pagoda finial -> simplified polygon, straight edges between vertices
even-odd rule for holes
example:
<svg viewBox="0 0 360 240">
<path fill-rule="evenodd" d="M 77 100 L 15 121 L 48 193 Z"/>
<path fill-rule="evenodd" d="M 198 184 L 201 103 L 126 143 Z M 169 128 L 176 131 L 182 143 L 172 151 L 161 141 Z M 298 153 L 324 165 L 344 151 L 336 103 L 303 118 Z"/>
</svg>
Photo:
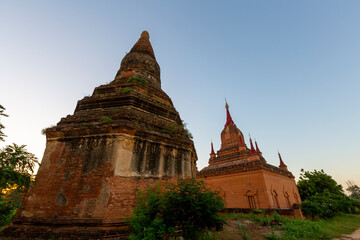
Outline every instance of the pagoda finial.
<svg viewBox="0 0 360 240">
<path fill-rule="evenodd" d="M 215 154 L 213 146 L 213 142 L 211 140 L 211 148 L 210 159 L 209 163 L 210 163 L 212 159 L 216 158 L 216 154 Z"/>
<path fill-rule="evenodd" d="M 279 167 L 287 170 L 287 166 L 285 165 L 283 161 L 280 153 L 279 152 L 278 150 L 278 154 L 280 162 L 280 163 Z"/>
<path fill-rule="evenodd" d="M 121 62 L 120 67 L 115 77 L 116 83 L 119 80 L 123 81 L 127 81 L 131 77 L 143 78 L 156 87 L 161 88 L 160 68 L 156 60 L 154 52 L 151 44 L 149 39 L 150 39 L 149 33 L 147 31 L 143 31 L 138 41 L 134 44 L 129 53 L 128 52 Z"/>
<path fill-rule="evenodd" d="M 147 31 L 143 31 L 138 41 L 137 41 L 133 47 L 130 52 L 139 52 L 144 53 L 154 58 L 155 60 L 155 55 L 153 49 L 149 40 L 150 38 L 149 34 Z"/>
<path fill-rule="evenodd" d="M 250 150 L 251 155 L 252 154 L 256 153 L 256 150 L 254 148 L 250 134 L 249 133 L 250 145 L 251 149 Z"/>
<path fill-rule="evenodd" d="M 229 106 L 225 97 L 225 106 L 227 115 L 226 122 L 225 126 L 234 125 L 235 125 L 230 114 L 229 110 Z"/>
<path fill-rule="evenodd" d="M 144 38 L 148 40 L 150 39 L 149 33 L 147 31 L 143 31 L 141 35 L 141 38 Z"/>
<path fill-rule="evenodd" d="M 213 146 L 213 142 L 211 140 L 211 154 L 215 154 Z"/>
<path fill-rule="evenodd" d="M 254 139 L 255 141 L 256 152 L 259 153 L 261 153 L 261 151 L 260 151 L 258 146 L 257 143 L 256 139 Z"/>
</svg>

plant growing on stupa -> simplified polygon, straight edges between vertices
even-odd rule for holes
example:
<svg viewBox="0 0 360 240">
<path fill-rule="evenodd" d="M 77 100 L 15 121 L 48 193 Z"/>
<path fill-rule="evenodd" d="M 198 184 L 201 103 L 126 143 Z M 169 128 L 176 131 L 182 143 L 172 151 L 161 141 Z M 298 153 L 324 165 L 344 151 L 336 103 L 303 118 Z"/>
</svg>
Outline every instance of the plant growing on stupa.
<svg viewBox="0 0 360 240">
<path fill-rule="evenodd" d="M 141 85 L 145 85 L 147 84 L 147 80 L 142 78 L 136 77 L 132 77 L 128 79 L 127 82 L 130 83 L 137 83 Z"/>
<path fill-rule="evenodd" d="M 204 183 L 193 178 L 181 180 L 176 183 L 170 183 L 158 184 L 154 187 L 150 187 L 145 191 L 138 192 L 138 203 L 133 212 L 130 221 L 132 232 L 129 238 L 133 240 L 142 239 L 169 239 L 173 237 L 182 237 L 185 239 L 198 239 L 208 230 L 220 229 L 225 221 L 219 215 L 219 210 L 224 208 L 223 199 L 215 192 L 205 186 Z"/>
<path fill-rule="evenodd" d="M 113 121 L 113 119 L 107 116 L 101 116 L 100 121 L 104 124 L 108 123 L 112 123 Z"/>
<path fill-rule="evenodd" d="M 124 93 L 128 93 L 133 91 L 134 89 L 130 87 L 126 87 L 124 88 L 123 88 L 120 90 Z"/>
</svg>

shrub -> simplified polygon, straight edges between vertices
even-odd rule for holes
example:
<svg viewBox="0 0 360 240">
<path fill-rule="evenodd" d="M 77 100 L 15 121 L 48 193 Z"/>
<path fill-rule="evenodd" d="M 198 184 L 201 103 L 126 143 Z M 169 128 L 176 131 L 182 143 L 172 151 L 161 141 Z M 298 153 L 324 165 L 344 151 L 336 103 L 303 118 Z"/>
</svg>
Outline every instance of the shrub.
<svg viewBox="0 0 360 240">
<path fill-rule="evenodd" d="M 0 227 L 3 226 L 10 224 L 12 218 L 15 214 L 17 209 L 20 207 L 23 194 L 22 190 L 16 189 L 8 189 L 7 193 L 0 196 Z"/>
<path fill-rule="evenodd" d="M 315 170 L 313 172 L 305 171 L 301 169 L 300 179 L 297 184 L 300 195 L 303 201 L 317 194 L 319 194 L 327 192 L 340 195 L 343 195 L 343 190 L 341 185 L 337 184 L 337 183 L 330 175 L 326 174 L 323 170 L 319 171 Z"/>
<path fill-rule="evenodd" d="M 353 205 L 355 209 L 355 213 L 358 213 L 356 214 L 360 213 L 360 200 L 358 199 L 356 199 L 350 198 L 350 203 L 351 201 L 352 207 Z"/>
<path fill-rule="evenodd" d="M 313 202 L 309 200 L 306 200 L 301 203 L 301 209 L 303 214 L 312 218 L 313 219 L 314 219 L 319 216 L 323 214 L 323 212 L 318 203 Z"/>
<path fill-rule="evenodd" d="M 319 193 L 309 198 L 301 203 L 301 209 L 304 214 L 313 218 L 333 218 L 338 212 L 351 213 L 357 213 L 357 208 L 356 204 L 353 200 L 348 197 L 344 195 L 333 194 L 331 193 L 325 192 L 320 194 Z"/>
<path fill-rule="evenodd" d="M 177 184 L 173 183 L 169 183 L 161 185 L 159 184 L 152 188 L 148 188 L 145 192 L 139 192 L 138 199 L 138 203 L 133 212 L 130 221 L 132 232 L 129 238 L 133 240 L 142 239 L 154 239 L 154 240 L 181 236 L 185 239 L 198 239 L 203 238 L 206 230 L 220 230 L 224 222 L 219 215 L 218 211 L 224 208 L 223 200 L 218 194 L 205 186 L 204 182 L 193 179 L 185 179 L 183 180 L 178 180 Z"/>
</svg>

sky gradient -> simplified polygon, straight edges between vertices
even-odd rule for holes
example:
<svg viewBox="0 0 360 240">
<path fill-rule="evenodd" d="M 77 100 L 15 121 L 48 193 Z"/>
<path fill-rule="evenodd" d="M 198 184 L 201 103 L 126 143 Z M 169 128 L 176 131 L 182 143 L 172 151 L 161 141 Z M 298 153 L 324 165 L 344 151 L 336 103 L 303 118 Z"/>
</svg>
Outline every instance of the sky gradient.
<svg viewBox="0 0 360 240">
<path fill-rule="evenodd" d="M 226 119 L 224 98 L 228 101 L 232 118 L 245 137 L 248 145 L 248 134 L 255 138 L 268 163 L 278 166 L 277 149 L 281 152 L 284 161 L 297 179 L 302 168 L 306 170 L 322 169 L 340 183 L 351 180 L 360 186 L 360 108 L 360 1 L 169 1 L 10 1 L 0 1 L 0 104 L 5 107 L 9 118 L 2 118 L 7 136 L 6 143 L 27 144 L 27 149 L 41 159 L 45 148 L 45 136 L 41 135 L 41 129 L 58 123 L 62 117 L 73 113 L 78 100 L 92 93 L 95 87 L 113 80 L 122 59 L 138 39 L 143 30 L 147 30 L 161 71 L 162 88 L 171 98 L 176 108 L 192 133 L 199 160 L 198 165 L 199 170 L 207 165 L 210 151 L 210 141 L 214 142 L 215 151 L 219 150 L 221 144 L 220 135 Z"/>
</svg>

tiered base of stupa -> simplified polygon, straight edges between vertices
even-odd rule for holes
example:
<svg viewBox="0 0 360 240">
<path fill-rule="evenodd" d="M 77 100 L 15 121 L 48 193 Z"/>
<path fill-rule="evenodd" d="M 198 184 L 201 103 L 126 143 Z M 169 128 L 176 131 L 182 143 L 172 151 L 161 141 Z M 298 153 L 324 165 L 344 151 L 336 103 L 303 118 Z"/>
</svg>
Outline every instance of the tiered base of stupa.
<svg viewBox="0 0 360 240">
<path fill-rule="evenodd" d="M 127 224 L 122 220 L 114 220 L 90 219 L 52 219 L 44 218 L 46 219 L 17 218 L 13 222 L 5 231 L 6 236 L 0 236 L 0 238 L 9 239 L 83 239 L 128 239 L 129 233 Z"/>
</svg>

